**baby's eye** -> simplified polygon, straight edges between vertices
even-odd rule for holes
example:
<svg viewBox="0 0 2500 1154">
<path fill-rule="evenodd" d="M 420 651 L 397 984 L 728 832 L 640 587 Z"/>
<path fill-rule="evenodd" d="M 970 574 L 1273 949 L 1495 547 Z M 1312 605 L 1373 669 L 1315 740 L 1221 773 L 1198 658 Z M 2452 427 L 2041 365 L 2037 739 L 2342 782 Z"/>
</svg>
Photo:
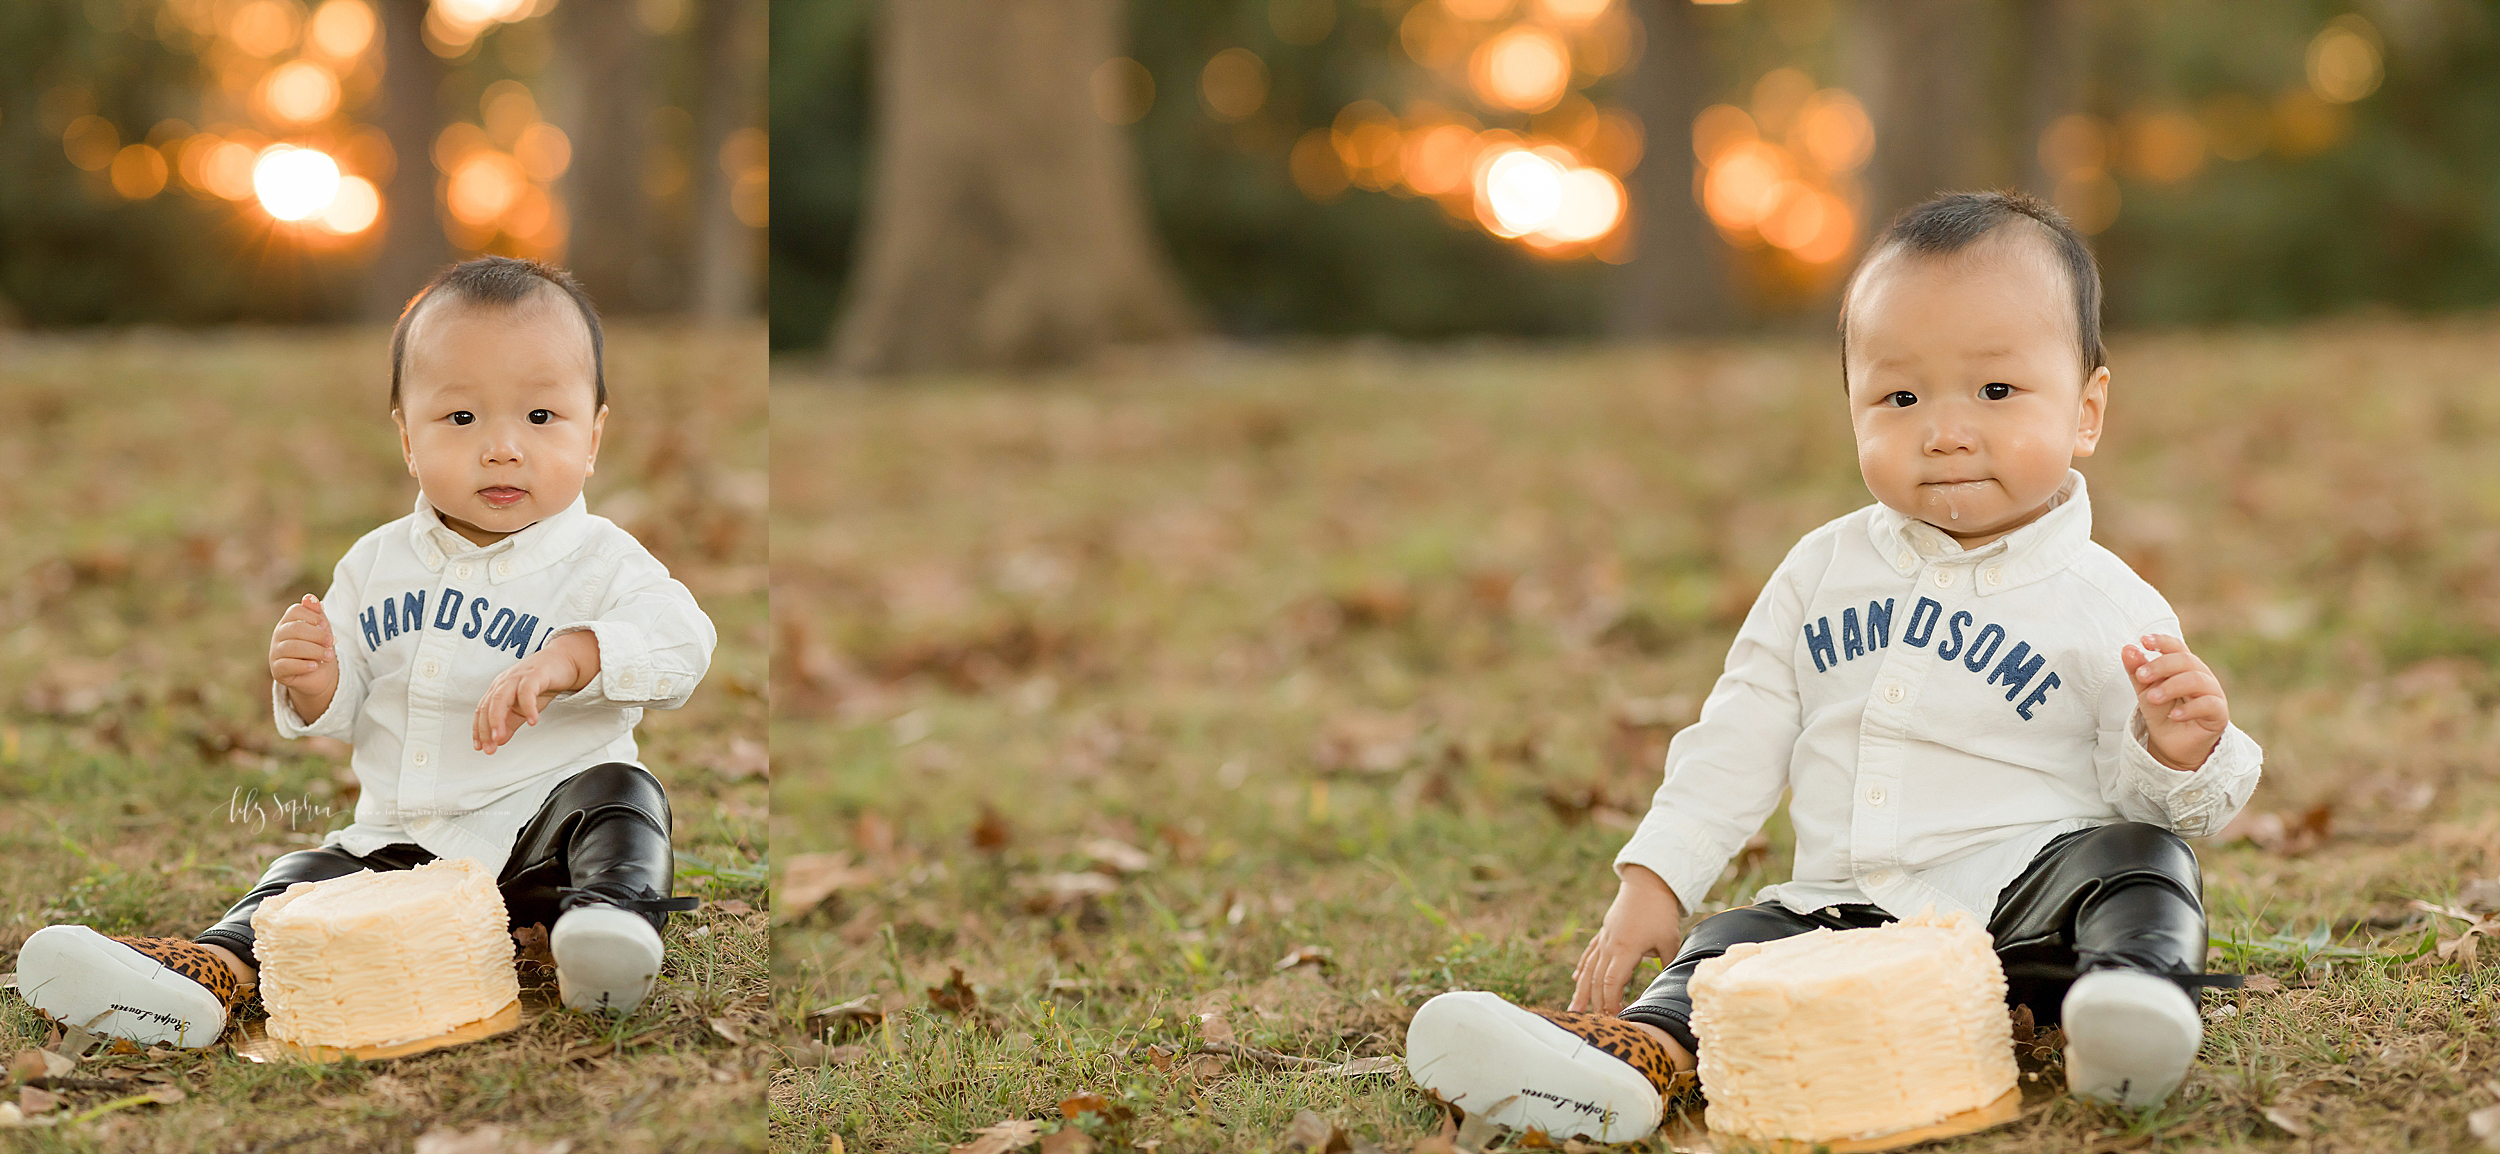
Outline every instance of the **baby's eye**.
<svg viewBox="0 0 2500 1154">
<path fill-rule="evenodd" d="M 1905 408 L 1917 403 L 1917 397 L 1912 393 L 1906 390 L 1898 390 L 1884 397 L 1884 402 L 1898 408 Z"/>
<path fill-rule="evenodd" d="M 532 424 L 545 425 L 555 417 L 551 410 L 542 409 L 534 409 L 527 415 Z"/>
<path fill-rule="evenodd" d="M 2012 385 L 2002 382 L 1993 382 L 1983 386 L 1982 393 L 1984 398 L 1992 400 L 2008 399 L 2014 391 Z"/>
<path fill-rule="evenodd" d="M 469 411 L 462 410 L 451 413 L 448 418 L 456 425 L 469 425 L 475 420 L 474 414 Z"/>
</svg>

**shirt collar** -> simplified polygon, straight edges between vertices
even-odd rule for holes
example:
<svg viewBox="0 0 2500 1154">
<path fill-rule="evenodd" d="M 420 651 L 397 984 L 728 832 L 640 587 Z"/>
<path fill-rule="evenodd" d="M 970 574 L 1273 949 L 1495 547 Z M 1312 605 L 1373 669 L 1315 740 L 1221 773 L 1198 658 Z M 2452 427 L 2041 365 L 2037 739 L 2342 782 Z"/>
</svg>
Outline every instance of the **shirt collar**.
<svg viewBox="0 0 2500 1154">
<path fill-rule="evenodd" d="M 475 545 L 448 527 L 421 491 L 415 499 L 409 534 L 416 553 L 429 570 L 439 570 L 450 560 L 492 561 L 488 568 L 488 581 L 497 583 L 538 571 L 570 554 L 590 525 L 585 496 L 578 495 L 566 509 L 486 546 Z"/>
<path fill-rule="evenodd" d="M 1879 503 L 1873 506 L 1867 529 L 1874 548 L 1898 573 L 1908 576 L 1928 564 L 1991 563 L 1992 578 L 1975 586 L 1982 597 L 2052 575 L 2073 563 L 2090 546 L 2091 518 L 2087 486 L 2084 475 L 2070 467 L 2065 484 L 2050 498 L 2051 508 L 2038 519 L 1977 549 L 1966 549 L 1943 530 Z"/>
</svg>

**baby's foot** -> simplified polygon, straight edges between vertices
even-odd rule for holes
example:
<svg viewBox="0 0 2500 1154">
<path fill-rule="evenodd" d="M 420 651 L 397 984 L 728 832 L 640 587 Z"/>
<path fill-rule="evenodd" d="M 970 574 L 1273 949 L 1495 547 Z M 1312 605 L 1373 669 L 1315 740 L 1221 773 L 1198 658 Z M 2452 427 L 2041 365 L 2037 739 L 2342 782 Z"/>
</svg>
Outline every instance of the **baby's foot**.
<svg viewBox="0 0 2500 1154">
<path fill-rule="evenodd" d="M 583 904 L 561 914 L 549 935 L 549 948 L 554 957 L 563 1004 L 568 1008 L 589 1012 L 605 1011 L 628 1015 L 646 998 L 662 965 L 662 939 L 645 916 L 605 903 Z"/>
<path fill-rule="evenodd" d="M 2067 1038 L 2065 1061 L 2069 1089 L 2078 1097 L 2138 1110 L 2158 1106 L 2179 1085 L 2201 1042 L 2201 1024 L 2194 999 L 2178 984 L 2162 976 L 2138 970 L 2108 969 L 2087 972 L 2075 980 L 2062 1002 L 2062 1019 Z"/>
<path fill-rule="evenodd" d="M 25 941 L 18 958 L 18 989 L 28 1002 L 54 1020 L 144 1045 L 162 1042 L 183 1048 L 203 1048 L 215 1043 L 224 1031 L 231 1009 L 247 997 L 234 971 L 212 951 L 194 942 L 166 937 L 108 937 L 86 926 L 65 924 L 43 927 Z"/>
<path fill-rule="evenodd" d="M 1680 1081 L 1666 1048 L 1622 1019 L 1592 1013 L 1527 1010 L 1488 992 L 1460 991 L 1438 995 L 1418 1010 L 1407 1031 L 1407 1065 L 1416 1082 L 1465 1112 L 1514 1129 L 1536 1129 L 1555 1139 L 1578 1134 L 1603 1142 L 1630 1142 L 1651 1133 L 1661 1121 L 1664 1100 L 1691 1080 Z"/>
</svg>

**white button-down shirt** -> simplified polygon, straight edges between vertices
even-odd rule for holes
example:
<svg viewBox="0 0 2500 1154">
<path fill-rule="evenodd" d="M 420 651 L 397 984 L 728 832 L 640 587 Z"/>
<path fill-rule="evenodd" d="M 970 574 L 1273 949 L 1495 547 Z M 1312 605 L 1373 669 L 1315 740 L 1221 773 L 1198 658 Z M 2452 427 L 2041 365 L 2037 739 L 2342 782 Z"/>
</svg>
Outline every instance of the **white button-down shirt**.
<svg viewBox="0 0 2500 1154">
<path fill-rule="evenodd" d="M 1614 861 L 1654 870 L 1690 912 L 1787 791 L 1796 841 L 1793 881 L 1763 888 L 1754 898 L 1804 913 L 1839 903 L 1871 903 L 1902 917 L 1928 905 L 1989 918 L 2001 892 L 2053 837 L 2122 819 L 2154 823 L 2191 837 L 2215 832 L 2244 805 L 2259 780 L 2262 750 L 2234 725 L 2199 770 L 2174 771 L 2152 758 L 2120 649 L 2149 632 L 2179 634 L 2178 618 L 2157 591 L 2091 538 L 2085 479 L 2071 470 L 2060 501 L 2038 520 L 1973 551 L 1932 526 L 1875 503 L 1818 528 L 1792 548 L 1753 605 L 1696 723 L 1674 735 L 1653 806 Z"/>
<path fill-rule="evenodd" d="M 307 724 L 296 715 L 284 686 L 272 685 L 276 723 L 281 737 L 324 736 L 353 742 L 352 767 L 361 786 L 352 824 L 330 833 L 324 843 L 362 856 L 392 843 L 413 842 L 442 857 L 470 857 L 495 870 L 505 865 L 517 834 L 557 785 L 582 770 L 607 761 L 639 764 L 632 732 L 644 709 L 681 707 L 707 670 L 716 639 L 714 627 L 683 584 L 621 527 L 587 512 L 584 500 L 489 546 L 476 546 L 449 529 L 421 494 L 412 514 L 363 536 L 338 563 L 323 605 L 335 637 L 341 680 L 328 710 Z M 471 748 L 475 709 L 494 677 L 559 634 L 585 630 L 596 638 L 602 669 L 586 687 L 557 697 L 491 756 Z"/>
</svg>

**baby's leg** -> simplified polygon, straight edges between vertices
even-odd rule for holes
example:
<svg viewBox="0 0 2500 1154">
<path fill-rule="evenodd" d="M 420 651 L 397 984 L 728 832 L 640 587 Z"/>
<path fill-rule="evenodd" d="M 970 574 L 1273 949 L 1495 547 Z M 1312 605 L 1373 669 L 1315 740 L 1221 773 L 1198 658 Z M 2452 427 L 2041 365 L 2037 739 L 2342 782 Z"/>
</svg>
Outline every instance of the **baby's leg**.
<svg viewBox="0 0 2500 1154">
<path fill-rule="evenodd" d="M 673 883 L 673 856 L 669 840 L 672 816 L 663 788 L 649 771 L 627 763 L 607 763 L 587 769 L 558 785 L 521 832 L 499 882 L 514 926 L 555 925 L 562 913 L 585 904 L 604 902 L 640 913 L 656 930 L 664 930 L 668 910 L 639 908 L 666 898 Z"/>
<path fill-rule="evenodd" d="M 1882 924 L 1893 919 L 1874 906 L 1834 907 L 1805 916 L 1775 904 L 1737 907 L 1695 923 L 1674 959 L 1640 997 L 1621 1011 L 1620 1017 L 1665 1042 L 1679 1069 L 1692 1069 L 1699 1046 L 1689 1023 L 1692 1007 L 1688 981 L 1700 964 L 1741 943 L 1770 941 L 1822 928 L 1845 929 Z"/>
<path fill-rule="evenodd" d="M 412 868 L 433 856 L 414 844 L 384 847 L 369 858 L 360 858 L 340 848 L 327 846 L 284 854 L 273 861 L 253 888 L 223 915 L 217 923 L 191 940 L 220 955 L 248 990 L 256 985 L 256 962 L 251 916 L 263 902 L 299 882 L 316 882 L 369 869 L 382 870 Z"/>
<path fill-rule="evenodd" d="M 2199 897 L 2200 879 L 2193 853 L 2178 836 L 2157 826 L 2127 821 L 2069 834 L 2052 841 L 2002 895 L 1990 928 L 2008 970 L 2009 999 L 2032 1006 L 2036 1020 L 2065 1028 L 2067 1082 L 2075 1095 L 2135 1109 L 2160 1104 L 2184 1078 L 2203 1036 L 2196 999 L 2173 978 L 2202 973 L 2208 932 Z"/>
<path fill-rule="evenodd" d="M 2130 969 L 2159 974 L 2202 974 L 2208 945 L 2207 925 L 2200 901 L 2201 877 L 2193 852 L 2177 834 L 2147 823 L 2121 822 L 2066 834 L 2048 844 L 2000 897 L 1989 927 L 2008 970 L 2010 1002 L 2030 1005 L 2040 1026 L 2058 1024 L 2071 969 L 2075 975 L 2102 969 Z"/>
<path fill-rule="evenodd" d="M 632 1013 L 652 991 L 664 959 L 662 932 L 669 911 L 695 908 L 696 899 L 668 897 L 673 878 L 669 806 L 659 782 L 646 770 L 627 763 L 607 763 L 587 769 L 558 785 L 522 832 L 500 882 L 514 925 L 546 924 L 560 993 L 566 1007 L 587 1012 Z"/>
</svg>

